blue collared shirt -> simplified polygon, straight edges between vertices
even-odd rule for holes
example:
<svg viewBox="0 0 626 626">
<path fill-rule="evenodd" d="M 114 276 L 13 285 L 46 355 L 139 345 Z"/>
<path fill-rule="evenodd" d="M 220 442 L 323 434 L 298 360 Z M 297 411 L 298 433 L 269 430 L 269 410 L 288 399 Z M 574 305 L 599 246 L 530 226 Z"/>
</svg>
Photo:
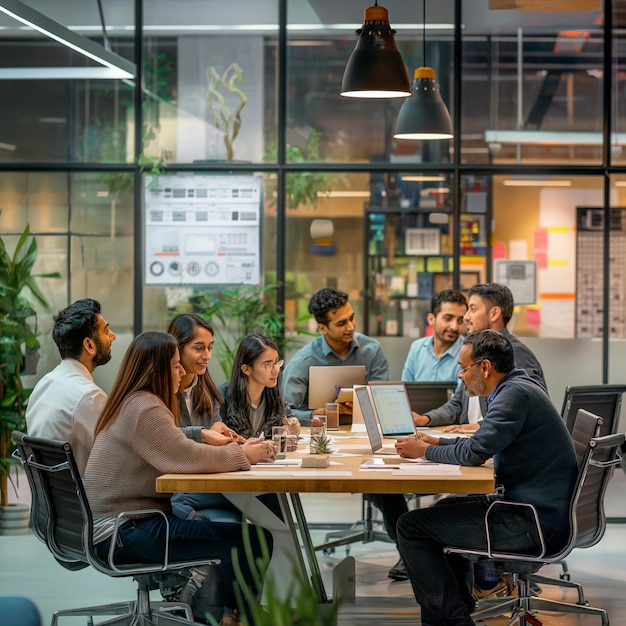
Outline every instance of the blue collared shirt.
<svg viewBox="0 0 626 626">
<path fill-rule="evenodd" d="M 434 351 L 434 338 L 430 336 L 419 339 L 412 343 L 403 368 L 401 379 L 408 382 L 419 381 L 449 381 L 456 380 L 460 367 L 458 360 L 459 353 L 465 339 L 461 336 L 438 358 Z"/>
<path fill-rule="evenodd" d="M 366 365 L 366 382 L 371 380 L 378 381 L 389 380 L 389 369 L 387 360 L 378 341 L 361 333 L 356 332 L 354 336 L 348 354 L 344 357 L 339 357 L 328 344 L 325 337 L 321 335 L 297 352 L 287 365 L 284 372 L 283 381 L 283 394 L 286 401 L 291 407 L 294 414 L 304 426 L 309 423 L 312 410 L 320 407 L 308 407 L 309 366 L 316 366 Z"/>
</svg>

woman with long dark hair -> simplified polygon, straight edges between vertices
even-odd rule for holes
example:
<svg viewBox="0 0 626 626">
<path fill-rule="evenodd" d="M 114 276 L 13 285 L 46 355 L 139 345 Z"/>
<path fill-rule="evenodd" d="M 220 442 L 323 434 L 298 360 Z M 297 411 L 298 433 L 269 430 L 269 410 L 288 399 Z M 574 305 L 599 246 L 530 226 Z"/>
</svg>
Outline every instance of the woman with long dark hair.
<svg viewBox="0 0 626 626">
<path fill-rule="evenodd" d="M 236 607 L 231 551 L 232 546 L 243 556 L 241 523 L 184 520 L 172 515 L 168 494 L 156 493 L 156 478 L 163 473 L 215 473 L 250 469 L 251 464 L 273 459 L 273 446 L 261 439 L 251 439 L 240 445 L 232 443 L 222 446 L 206 445 L 188 438 L 176 424 L 176 396 L 184 370 L 181 366 L 177 342 L 170 334 L 151 330 L 135 337 L 126 352 L 112 390 L 96 428 L 96 435 L 85 473 L 84 482 L 94 518 L 94 546 L 100 558 L 107 558 L 116 517 L 121 511 L 151 509 L 159 509 L 166 514 L 169 525 L 169 548 L 171 561 L 219 557 L 223 581 L 229 581 L 220 588 L 222 604 L 230 614 Z M 115 555 L 116 562 L 121 563 L 160 561 L 163 556 L 167 530 L 164 518 L 159 515 L 148 515 L 121 524 Z M 235 624 L 236 620 L 229 615 L 223 619 L 223 624 Z M 271 546 L 271 534 L 265 533 L 267 543 Z M 244 556 L 239 561 L 245 569 L 246 560 Z M 250 537 L 254 540 L 257 532 L 251 532 Z"/>
<path fill-rule="evenodd" d="M 292 432 L 299 432 L 299 421 L 291 414 L 291 410 L 283 398 L 279 382 L 281 369 L 284 362 L 279 356 L 277 344 L 266 336 L 258 333 L 250 333 L 243 338 L 235 355 L 230 382 L 220 387 L 224 400 L 221 410 L 222 419 L 225 424 L 245 437 L 254 437 L 263 433 L 267 439 L 271 439 L 273 426 L 287 425 Z"/>
</svg>

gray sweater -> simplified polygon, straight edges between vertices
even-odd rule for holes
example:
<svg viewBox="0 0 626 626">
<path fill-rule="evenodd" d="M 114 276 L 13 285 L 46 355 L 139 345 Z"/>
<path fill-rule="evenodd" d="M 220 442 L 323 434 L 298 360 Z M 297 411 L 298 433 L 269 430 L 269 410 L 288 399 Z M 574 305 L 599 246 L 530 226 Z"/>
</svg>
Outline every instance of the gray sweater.
<svg viewBox="0 0 626 626">
<path fill-rule="evenodd" d="M 522 370 L 514 369 L 499 381 L 480 429 L 470 438 L 440 439 L 439 446 L 428 446 L 425 457 L 430 461 L 477 466 L 493 456 L 497 484 L 504 487 L 504 499 L 532 504 L 537 507 L 541 523 L 556 530 L 567 529 L 569 503 L 578 471 L 575 451 L 569 434 L 560 416 L 543 387 Z"/>
</svg>

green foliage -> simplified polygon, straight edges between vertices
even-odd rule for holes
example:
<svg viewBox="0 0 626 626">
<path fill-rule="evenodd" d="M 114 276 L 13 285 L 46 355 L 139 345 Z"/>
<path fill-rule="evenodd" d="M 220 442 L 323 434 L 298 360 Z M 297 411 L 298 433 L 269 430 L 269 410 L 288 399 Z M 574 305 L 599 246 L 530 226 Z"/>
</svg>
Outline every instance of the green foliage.
<svg viewBox="0 0 626 626">
<path fill-rule="evenodd" d="M 296 209 L 301 205 L 309 205 L 317 208 L 318 198 L 318 193 L 329 193 L 338 182 L 345 184 L 345 178 L 340 175 L 321 172 L 294 172 L 287 174 L 285 183 L 286 191 L 286 204 L 288 209 Z M 312 130 L 304 148 L 287 145 L 286 158 L 286 163 L 302 163 L 322 161 L 320 147 L 321 131 Z M 269 179 L 267 186 L 266 193 L 269 206 L 275 206 L 277 194 L 276 179 Z M 277 146 L 273 145 L 263 157 L 264 161 L 277 162 Z"/>
<path fill-rule="evenodd" d="M 278 581 L 265 575 L 271 559 L 264 536 L 260 527 L 255 527 L 261 548 L 261 556 L 255 558 L 252 550 L 248 524 L 242 525 L 245 555 L 252 577 L 251 581 L 245 580 L 241 569 L 240 558 L 234 548 L 232 552 L 236 581 L 235 590 L 240 610 L 240 619 L 245 626 L 252 624 L 256 626 L 335 626 L 339 606 L 336 601 L 328 605 L 320 604 L 314 588 L 303 574 L 294 559 L 291 573 L 287 574 Z M 277 587 L 279 585 L 289 584 L 286 593 L 279 593 Z M 259 599 L 264 588 L 263 604 Z M 217 622 L 211 618 L 212 626 L 217 626 Z"/>
<path fill-rule="evenodd" d="M 248 81 L 243 78 L 243 69 L 236 63 L 231 63 L 221 76 L 213 66 L 207 69 L 208 86 L 207 99 L 207 104 L 212 116 L 214 127 L 223 132 L 223 139 L 227 154 L 227 160 L 232 160 L 234 155 L 233 144 L 238 135 L 241 128 L 241 113 L 248 99 L 236 83 L 244 84 Z M 234 114 L 227 104 L 224 97 L 220 92 L 221 87 L 238 97 L 239 101 Z"/>
<path fill-rule="evenodd" d="M 203 290 L 196 291 L 189 299 L 174 310 L 173 315 L 184 313 L 194 313 L 209 321 L 215 328 L 217 339 L 215 343 L 216 355 L 226 379 L 230 379 L 235 354 L 243 337 L 249 333 L 256 332 L 266 335 L 277 343 L 281 355 L 289 348 L 300 346 L 300 341 L 292 337 L 285 337 L 283 330 L 285 315 L 276 309 L 276 291 L 279 285 L 269 284 L 264 286 L 241 284 L 218 292 Z"/>
<path fill-rule="evenodd" d="M 23 388 L 20 374 L 24 359 L 23 354 L 35 354 L 40 346 L 37 336 L 37 315 L 26 296 L 28 292 L 41 306 L 48 307 L 46 299 L 36 283 L 36 278 L 60 278 L 59 273 L 33 275 L 32 270 L 37 257 L 37 244 L 27 225 L 19 239 L 13 255 L 8 254 L 4 240 L 0 239 L 0 490 L 1 504 L 5 505 L 7 500 L 7 478 L 15 462 L 10 456 L 10 435 L 12 430 L 24 430 L 25 426 L 24 416 L 26 403 L 31 390 Z"/>
</svg>

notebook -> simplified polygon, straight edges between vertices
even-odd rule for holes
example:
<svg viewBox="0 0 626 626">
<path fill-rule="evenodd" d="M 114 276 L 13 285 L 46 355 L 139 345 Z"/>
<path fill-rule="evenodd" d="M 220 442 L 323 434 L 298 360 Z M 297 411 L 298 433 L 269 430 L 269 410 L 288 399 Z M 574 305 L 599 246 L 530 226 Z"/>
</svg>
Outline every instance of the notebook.
<svg viewBox="0 0 626 626">
<path fill-rule="evenodd" d="M 418 414 L 423 414 L 428 411 L 439 407 L 446 403 L 454 393 L 458 385 L 458 381 L 450 380 L 452 381 L 428 381 L 404 382 L 411 409 Z"/>
<path fill-rule="evenodd" d="M 393 447 L 384 447 L 382 443 L 382 438 L 378 428 L 375 411 L 366 385 L 359 387 L 355 387 L 354 393 L 356 401 L 359 405 L 370 443 L 373 454 L 398 455 L 397 450 Z"/>
<path fill-rule="evenodd" d="M 369 385 L 374 404 L 383 435 L 387 437 L 397 437 L 415 434 L 415 427 L 407 393 L 403 382 L 392 382 L 372 381 Z"/>
<path fill-rule="evenodd" d="M 357 386 L 365 383 L 365 365 L 347 365 L 345 366 L 309 366 L 309 385 L 308 406 L 313 409 L 324 407 L 326 402 L 335 402 L 340 388 Z"/>
</svg>

